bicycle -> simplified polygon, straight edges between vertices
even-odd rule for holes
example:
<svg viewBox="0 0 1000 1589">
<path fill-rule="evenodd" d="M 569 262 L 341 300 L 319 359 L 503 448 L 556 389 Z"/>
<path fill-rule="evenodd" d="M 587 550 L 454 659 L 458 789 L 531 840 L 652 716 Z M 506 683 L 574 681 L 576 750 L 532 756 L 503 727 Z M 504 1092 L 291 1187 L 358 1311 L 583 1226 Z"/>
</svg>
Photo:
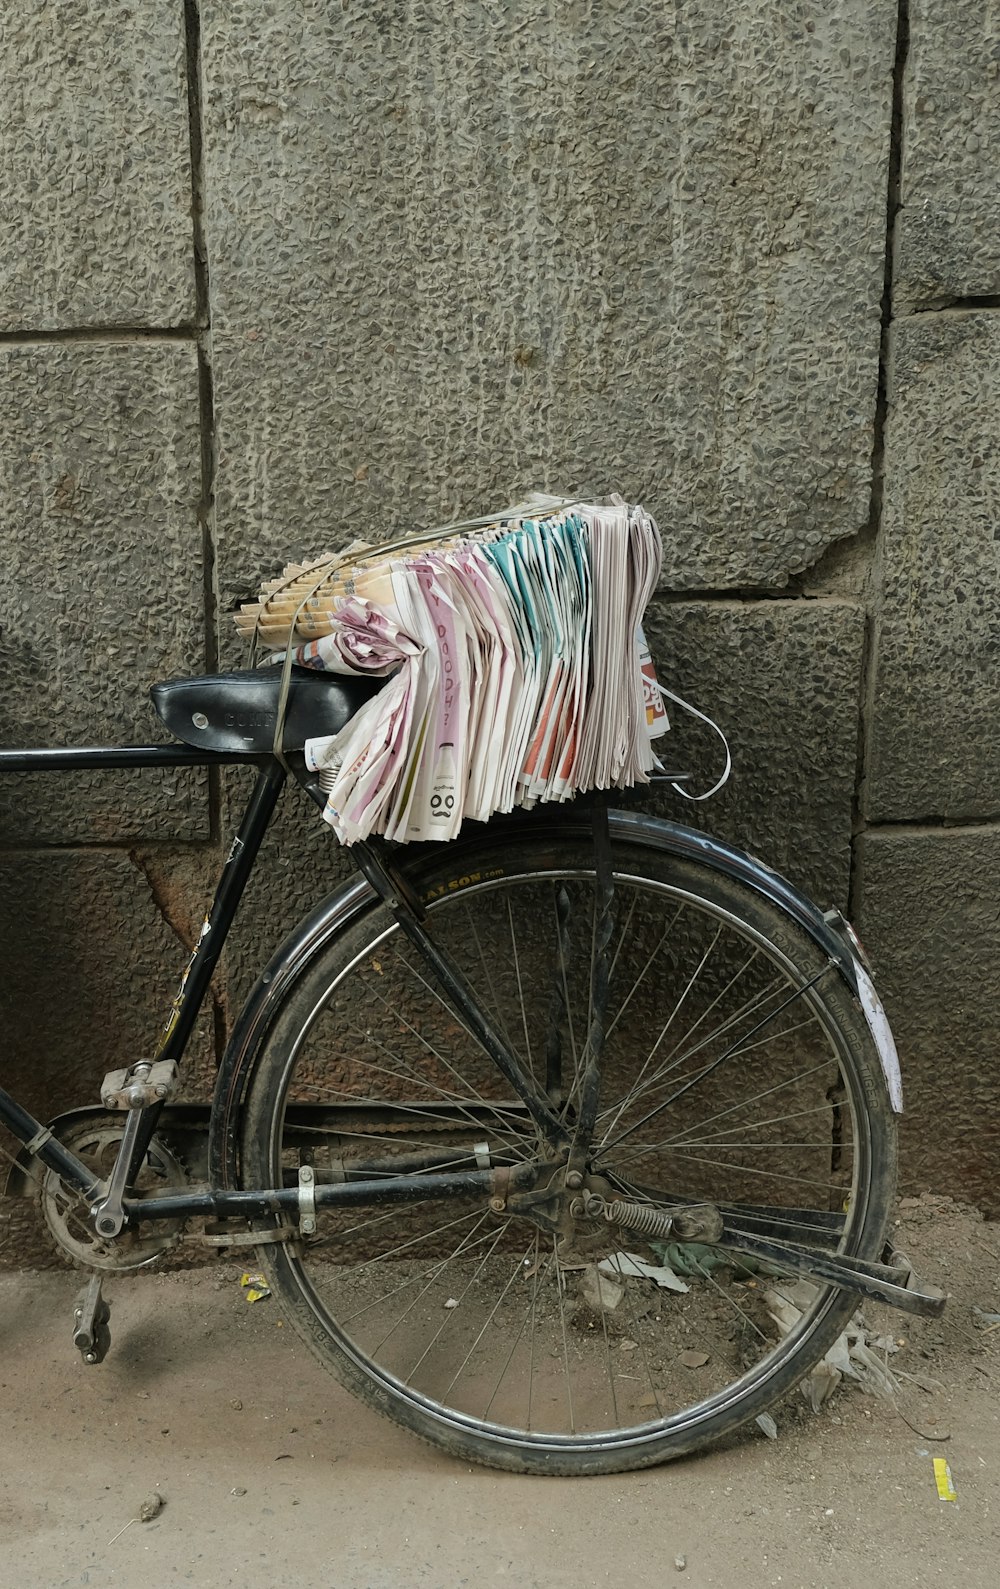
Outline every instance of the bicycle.
<svg viewBox="0 0 1000 1589">
<path fill-rule="evenodd" d="M 104 1080 L 101 1107 L 41 1123 L 0 1087 L 0 1121 L 21 1143 L 6 1191 L 38 1196 L 53 1238 L 91 1276 L 75 1307 L 74 1338 L 88 1364 L 102 1360 L 110 1341 L 103 1275 L 146 1265 L 183 1240 L 254 1250 L 287 1317 L 319 1360 L 374 1409 L 461 1458 L 520 1472 L 577 1475 L 631 1470 L 684 1454 L 760 1415 L 824 1356 L 863 1296 L 933 1315 L 944 1300 L 916 1291 L 884 1245 L 896 1170 L 893 1101 L 899 1073 L 859 944 L 838 912 L 824 914 L 775 872 L 719 840 L 632 809 L 612 810 L 602 794 L 467 828 L 455 842 L 394 847 L 372 838 L 351 848 L 361 874 L 307 914 L 267 965 L 233 1029 L 208 1112 L 171 1102 L 179 1064 L 270 819 L 289 773 L 320 806 L 326 799 L 300 753 L 306 736 L 337 732 L 378 684 L 294 669 L 284 684 L 274 668 L 157 685 L 151 695 L 174 744 L 0 751 L 0 771 L 254 765 L 257 778 L 157 1051 Z M 796 1286 L 801 1321 L 780 1336 L 768 1303 Z M 280 707 L 284 738 L 277 754 L 272 739 Z"/>
</svg>

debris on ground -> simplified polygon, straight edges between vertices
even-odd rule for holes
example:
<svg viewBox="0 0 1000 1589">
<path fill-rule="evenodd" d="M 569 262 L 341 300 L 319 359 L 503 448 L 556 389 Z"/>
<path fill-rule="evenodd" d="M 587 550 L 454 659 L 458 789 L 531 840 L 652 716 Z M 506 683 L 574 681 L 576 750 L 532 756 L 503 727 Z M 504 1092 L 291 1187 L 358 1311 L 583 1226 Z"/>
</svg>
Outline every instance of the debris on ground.
<svg viewBox="0 0 1000 1589">
<path fill-rule="evenodd" d="M 724 1249 L 697 1242 L 664 1242 L 653 1240 L 648 1244 L 661 1260 L 678 1275 L 690 1278 L 701 1278 L 723 1268 L 731 1268 L 740 1276 L 760 1274 L 767 1276 L 780 1276 L 785 1272 L 782 1268 L 752 1254 Z"/>
<path fill-rule="evenodd" d="M 679 1355 L 679 1360 L 682 1365 L 690 1369 L 695 1369 L 703 1366 L 709 1362 L 709 1354 L 703 1351 L 691 1350 L 685 1350 Z"/>
<path fill-rule="evenodd" d="M 582 1273 L 579 1284 L 579 1295 L 584 1302 L 596 1311 L 613 1311 L 621 1302 L 625 1294 L 625 1288 L 609 1278 L 611 1270 L 604 1265 L 589 1265 Z"/>
<path fill-rule="evenodd" d="M 137 1514 L 128 1521 L 108 1543 L 110 1545 L 115 1543 L 136 1522 L 147 1523 L 153 1521 L 159 1514 L 165 1503 L 163 1496 L 158 1492 L 154 1492 L 140 1504 Z"/>
<path fill-rule="evenodd" d="M 240 1285 L 244 1293 L 245 1299 L 248 1303 L 254 1303 L 260 1300 L 270 1297 L 271 1293 L 266 1277 L 261 1273 L 244 1272 L 240 1279 Z"/>
<path fill-rule="evenodd" d="M 972 1309 L 977 1327 L 988 1333 L 1000 1327 L 1000 1313 L 986 1312 L 973 1303 Z"/>
<path fill-rule="evenodd" d="M 860 1309 L 822 1359 L 802 1381 L 801 1390 L 816 1413 L 846 1377 L 853 1380 L 869 1392 L 894 1402 L 901 1388 L 900 1381 L 888 1365 L 888 1357 L 900 1350 L 896 1340 L 891 1334 L 873 1337 Z M 800 1280 L 794 1284 L 766 1289 L 763 1296 L 769 1312 L 783 1336 L 797 1327 L 819 1293 L 819 1289 L 812 1281 Z"/>
<path fill-rule="evenodd" d="M 657 1285 L 663 1288 L 680 1293 L 687 1293 L 689 1288 L 668 1263 L 658 1265 L 650 1263 L 638 1255 L 625 1252 L 617 1252 L 602 1260 L 597 1266 L 602 1274 L 613 1276 L 634 1276 L 654 1280 Z"/>
<path fill-rule="evenodd" d="M 954 1485 L 949 1464 L 945 1458 L 935 1457 L 933 1461 L 933 1466 L 937 1491 L 940 1501 L 953 1502 L 957 1500 L 957 1494 Z"/>
</svg>

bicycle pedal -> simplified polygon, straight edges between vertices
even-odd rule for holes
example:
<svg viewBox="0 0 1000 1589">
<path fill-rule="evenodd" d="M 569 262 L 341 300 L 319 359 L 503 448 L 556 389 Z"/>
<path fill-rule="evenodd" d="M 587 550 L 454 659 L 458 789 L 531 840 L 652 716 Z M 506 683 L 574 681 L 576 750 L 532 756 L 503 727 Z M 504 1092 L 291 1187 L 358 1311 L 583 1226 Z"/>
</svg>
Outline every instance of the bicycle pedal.
<svg viewBox="0 0 1000 1589">
<path fill-rule="evenodd" d="M 96 1365 L 103 1361 L 111 1344 L 109 1324 L 110 1306 L 102 1294 L 102 1277 L 95 1274 L 78 1296 L 74 1305 L 74 1318 L 73 1341 L 86 1365 Z"/>
</svg>

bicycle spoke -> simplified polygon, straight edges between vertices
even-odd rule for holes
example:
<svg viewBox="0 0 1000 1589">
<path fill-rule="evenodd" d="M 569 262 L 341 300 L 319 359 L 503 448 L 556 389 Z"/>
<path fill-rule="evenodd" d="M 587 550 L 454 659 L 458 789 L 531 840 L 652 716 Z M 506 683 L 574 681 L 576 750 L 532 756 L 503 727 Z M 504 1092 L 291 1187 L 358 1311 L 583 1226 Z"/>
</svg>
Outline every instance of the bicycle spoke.
<svg viewBox="0 0 1000 1589">
<path fill-rule="evenodd" d="M 476 947 L 477 955 L 484 980 L 490 996 L 490 1011 L 495 1018 L 504 1042 L 512 1054 L 515 1050 L 500 1003 L 496 995 L 489 963 L 481 942 L 474 912 L 466 905 L 466 913 L 467 928 Z"/>
<path fill-rule="evenodd" d="M 699 1126 L 695 1124 L 674 1135 L 662 1139 L 657 1142 L 645 1144 L 643 1150 L 644 1157 L 651 1152 L 672 1152 L 678 1149 L 693 1146 L 714 1146 L 721 1151 L 730 1145 L 716 1136 L 711 1136 L 703 1143 L 691 1138 L 690 1133 L 698 1130 Z M 786 1087 L 792 1085 L 813 1073 L 818 1069 L 828 1070 L 828 1065 L 823 1065 L 801 1073 L 781 1086 Z M 733 1131 L 757 1129 L 767 1123 L 760 1121 L 757 1125 L 749 1126 L 745 1123 L 729 1128 L 729 1134 Z M 829 1119 L 831 1108 L 829 1102 L 808 1113 L 821 1113 Z M 616 1168 L 630 1162 L 633 1155 L 628 1154 L 615 1160 Z M 763 1091 L 758 1097 L 768 1096 L 781 1089 L 777 1087 Z M 829 1151 L 830 1143 L 828 1139 L 818 1145 Z M 731 1113 L 746 1106 L 742 1103 L 726 1113 Z M 795 1116 L 775 1118 L 795 1118 Z"/>
<path fill-rule="evenodd" d="M 707 962 L 721 934 L 721 926 L 717 931 L 714 939 L 689 979 L 652 1048 L 645 1059 L 631 1091 L 618 1109 L 605 1135 L 611 1135 L 632 1098 L 641 1087 L 643 1079 L 653 1058 L 683 1006 L 701 970 Z"/>
<path fill-rule="evenodd" d="M 820 1181 L 804 1176 L 795 1176 L 784 1174 L 774 1170 L 759 1170 L 741 1164 L 737 1169 L 740 1176 L 755 1176 L 772 1181 L 779 1181 L 818 1188 L 829 1194 L 831 1187 L 831 1181 Z M 692 1154 L 671 1150 L 673 1155 L 678 1161 L 731 1171 L 735 1168 L 725 1161 L 715 1160 Z M 637 1162 L 658 1149 L 648 1150 L 638 1149 L 618 1163 L 622 1165 Z"/>
<path fill-rule="evenodd" d="M 450 1062 L 423 1034 L 418 1031 L 402 1016 L 395 1010 L 381 994 L 376 993 L 376 997 L 404 1026 L 419 1044 L 432 1054 L 447 1071 L 460 1083 L 465 1084 L 465 1079 L 455 1065 Z M 404 1068 L 425 1086 L 430 1087 L 427 1078 L 414 1068 L 408 1061 Z M 442 1096 L 450 1100 L 462 1101 L 462 1093 L 451 1094 L 442 1089 L 437 1089 L 442 1092 Z M 464 1022 L 459 1021 L 465 1031 L 469 1031 Z M 423 978 L 417 977 L 422 985 L 427 985 Z M 451 1014 L 450 1008 L 446 1006 L 439 1000 L 444 1008 Z M 469 1099 L 465 1095 L 464 1102 L 468 1103 Z M 370 1066 L 370 1062 L 364 1060 L 365 1064 Z M 481 1102 L 486 1103 L 486 1099 L 482 1097 Z M 473 1034 L 469 1033 L 475 1042 Z M 495 1106 L 491 1103 L 490 1108 Z M 455 1015 L 456 1020 L 460 1019 Z M 404 1064 L 400 1059 L 399 1063 Z"/>
<path fill-rule="evenodd" d="M 454 1227 L 476 1217 L 477 1209 L 468 1214 L 463 1215 L 436 1228 L 430 1233 L 422 1231 L 416 1236 L 372 1257 L 362 1264 L 351 1269 L 355 1278 L 360 1274 L 379 1264 L 385 1263 L 392 1258 L 397 1258 L 403 1253 L 428 1240 L 430 1236 L 437 1236 Z"/>
<path fill-rule="evenodd" d="M 465 1368 L 471 1359 L 473 1353 L 488 1330 L 520 1271 L 521 1263 L 519 1259 L 502 1291 L 498 1294 L 497 1299 L 447 1388 L 446 1393 L 454 1389 Z"/>
<path fill-rule="evenodd" d="M 629 935 L 638 904 L 638 894 L 633 889 L 631 902 L 627 914 L 619 932 L 618 941 L 609 971 L 609 984 L 613 981 L 620 957 L 626 945 L 629 941 Z M 616 877 L 616 884 L 620 886 L 622 880 Z M 623 1009 L 618 1013 L 624 1013 Z"/>
<path fill-rule="evenodd" d="M 338 1239 L 342 1240 L 363 1230 L 367 1230 L 393 1219 L 398 1219 L 398 1209 L 393 1207 L 383 1214 L 374 1216 L 337 1233 Z M 411 1211 L 418 1211 L 426 1208 L 431 1200 L 430 1199 L 410 1204 Z"/>
<path fill-rule="evenodd" d="M 531 1323 L 526 1427 L 529 1431 L 533 1429 L 532 1416 L 532 1402 L 535 1374 L 535 1338 L 537 1315 L 538 1272 L 541 1261 L 541 1250 L 540 1235 L 536 1232 L 534 1242 L 534 1269 L 532 1277 Z"/>
<path fill-rule="evenodd" d="M 484 1409 L 483 1417 L 488 1417 L 500 1388 L 513 1360 L 534 1307 L 534 1296 L 524 1311 L 521 1321 L 495 1383 L 493 1391 Z M 536 1232 L 522 1262 L 526 1267 L 530 1262 L 528 1254 L 534 1251 L 537 1259 L 538 1245 L 538 1233 Z M 528 1426 L 530 1429 L 530 1404 L 531 1380 L 532 1376 L 529 1372 L 529 1395 Z M 536 1277 L 532 1275 L 533 1282 Z"/>
<path fill-rule="evenodd" d="M 418 1283 L 429 1275 L 430 1279 L 424 1291 L 428 1290 L 433 1282 L 454 1259 L 462 1253 L 473 1252 L 491 1240 L 492 1231 L 477 1241 L 471 1241 L 472 1237 L 486 1219 L 485 1214 L 451 1254 L 414 1277 L 409 1276 L 387 1292 L 369 1301 L 345 1316 L 344 1323 L 351 1323 L 380 1306 L 402 1291 L 410 1289 L 414 1282 Z M 359 1270 L 351 1270 L 351 1279 L 355 1281 Z M 388 1338 L 389 1331 L 382 1341 Z"/>
<path fill-rule="evenodd" d="M 388 1077 L 395 1080 L 403 1075 L 444 1103 L 455 1103 L 473 1126 L 481 1124 L 469 1110 L 472 1103 L 482 1103 L 502 1120 L 506 1112 L 518 1106 L 511 1102 L 504 1103 L 487 1098 L 478 1092 L 470 1099 L 467 1084 L 462 1091 L 454 1091 L 431 1082 L 425 1073 L 412 1063 L 399 1060 L 397 1070 L 387 1065 L 379 1066 L 369 1059 L 356 1060 L 367 1072 Z M 355 1101 L 355 1093 L 342 1086 L 335 1088 L 327 1083 L 321 1095 Z M 459 1072 L 425 1041 L 426 1046 L 458 1080 L 463 1080 Z M 357 1034 L 391 1059 L 396 1057 L 381 1044 L 366 1034 Z M 427 1106 L 418 1102 L 410 1105 L 411 1109 L 421 1109 L 431 1118 L 446 1119 L 442 1116 L 431 1116 Z"/>
<path fill-rule="evenodd" d="M 431 1288 L 440 1273 L 459 1256 L 474 1250 L 480 1243 L 473 1242 L 471 1238 L 487 1218 L 483 1215 L 471 1232 L 459 1244 L 455 1251 L 434 1270 L 427 1282 L 377 1343 L 377 1349 L 382 1347 L 394 1332 L 409 1316 L 416 1305 Z M 378 1300 L 380 1305 L 403 1289 L 408 1289 L 412 1282 L 405 1282 Z M 482 1239 L 482 1244 L 489 1240 L 488 1235 Z"/>
<path fill-rule="evenodd" d="M 609 1151 L 644 1125 L 667 1109 L 692 1087 L 700 1083 L 728 1060 L 744 1051 L 745 1039 L 733 1045 L 672 1093 L 670 1097 L 629 1129 L 603 1145 L 603 1152 Z M 776 1010 L 755 1025 L 746 1038 L 752 1037 L 786 1008 L 813 988 L 832 966 L 830 962 L 803 987 L 793 992 Z"/>
<path fill-rule="evenodd" d="M 272 1260 L 302 1292 L 306 1320 L 330 1321 L 331 1348 L 384 1411 L 469 1455 L 558 1472 L 628 1465 L 630 1451 L 685 1449 L 705 1431 L 733 1426 L 766 1386 L 791 1384 L 846 1312 L 837 1287 L 802 1284 L 797 1269 L 750 1253 L 753 1242 L 859 1259 L 873 1256 L 876 1225 L 868 1205 L 870 1120 L 857 1121 L 873 1071 L 870 1040 L 837 968 L 786 916 L 729 879 L 717 879 L 717 899 L 699 895 L 697 862 L 657 861 L 664 881 L 644 878 L 615 817 L 609 825 L 611 867 L 575 838 L 526 839 L 524 876 L 506 856 L 468 866 L 470 886 L 420 853 L 436 946 L 511 1054 L 544 1091 L 563 1131 L 545 1139 L 496 1061 L 440 992 L 415 943 L 375 920 L 367 948 L 362 922 L 343 954 L 343 965 L 299 1003 L 311 1013 L 278 1073 L 285 1104 L 283 1184 L 313 1149 L 317 1176 L 370 1177 L 373 1199 L 385 1178 L 454 1172 L 488 1158 L 495 1176 L 455 1205 L 422 1192 L 417 1204 L 322 1211 L 320 1244 L 292 1243 Z M 586 1209 L 603 1175 L 615 1196 L 656 1211 L 702 1202 L 716 1207 L 749 1250 L 697 1241 L 624 1230 Z M 565 1185 L 560 1154 L 574 1148 L 583 1186 Z M 780 1301 L 802 1315 L 787 1338 L 772 1319 Z M 868 1044 L 862 1072 L 841 1031 Z M 681 1291 L 656 1284 L 669 1265 L 685 1284 Z"/>
<path fill-rule="evenodd" d="M 651 1367 L 648 1359 L 645 1330 L 641 1328 L 638 1322 L 633 1301 L 631 1286 L 627 1283 L 628 1277 L 623 1277 L 626 1282 L 624 1286 L 625 1300 L 628 1309 L 632 1333 L 640 1353 L 641 1359 L 645 1368 L 647 1383 L 655 1397 L 657 1394 Z"/>
<path fill-rule="evenodd" d="M 766 1346 L 772 1344 L 767 1336 L 751 1318 L 732 1296 L 728 1290 L 720 1285 L 702 1260 L 695 1258 L 694 1266 L 715 1291 L 723 1297 L 727 1303 L 745 1322 Z"/>
<path fill-rule="evenodd" d="M 556 1240 L 553 1236 L 554 1283 L 559 1307 L 559 1317 L 569 1425 L 570 1433 L 575 1433 L 576 1429 L 572 1385 L 572 1378 L 569 1365 L 569 1357 L 564 1300 L 564 1284 L 560 1270 Z"/>
<path fill-rule="evenodd" d="M 651 1075 L 646 1076 L 643 1086 L 633 1089 L 628 1098 L 628 1104 L 635 1102 L 639 1096 L 652 1096 L 663 1087 L 658 1084 L 688 1061 L 711 1046 L 748 1016 L 756 1014 L 774 997 L 779 996 L 783 984 L 776 980 L 766 991 L 757 994 L 718 1027 L 702 1039 L 691 1049 L 681 1048 L 685 1038 L 667 1054 L 659 1068 Z M 607 1134 L 614 1128 L 612 1124 Z"/>
<path fill-rule="evenodd" d="M 608 1036 L 610 1036 L 630 1005 L 639 988 L 642 984 L 650 967 L 664 945 L 668 940 L 673 927 L 678 919 L 683 907 L 679 905 L 673 919 L 663 930 L 659 940 L 651 952 L 644 965 L 634 980 L 609 1027 Z M 612 965 L 612 972 L 619 961 L 620 945 Z"/>
<path fill-rule="evenodd" d="M 494 1253 L 504 1234 L 502 1227 L 497 1233 L 488 1253 L 484 1256 L 476 1270 L 466 1283 L 456 1299 L 457 1306 L 454 1311 L 459 1311 L 472 1286 L 483 1270 L 487 1261 Z M 431 1338 L 410 1370 L 410 1376 L 413 1377 L 443 1333 L 451 1319 L 451 1309 L 445 1319 Z"/>
<path fill-rule="evenodd" d="M 521 975 L 520 962 L 517 944 L 517 937 L 514 929 L 511 903 L 508 899 L 508 918 L 510 929 L 511 950 L 518 992 L 518 1001 L 522 1016 L 522 1022 L 528 1073 L 535 1075 Z"/>
<path fill-rule="evenodd" d="M 752 1103 L 757 1103 L 807 1079 L 821 1071 L 829 1072 L 829 1062 L 825 1060 L 820 1063 L 796 1074 L 769 1088 L 763 1089 L 750 1097 L 704 1118 L 687 1129 L 700 1130 L 716 1121 L 748 1107 Z M 685 1132 L 681 1132 L 678 1138 L 668 1138 L 666 1143 L 683 1138 Z M 824 1104 L 822 1108 L 828 1111 L 829 1105 Z M 794 1118 L 790 1115 L 776 1118 Z"/>
</svg>

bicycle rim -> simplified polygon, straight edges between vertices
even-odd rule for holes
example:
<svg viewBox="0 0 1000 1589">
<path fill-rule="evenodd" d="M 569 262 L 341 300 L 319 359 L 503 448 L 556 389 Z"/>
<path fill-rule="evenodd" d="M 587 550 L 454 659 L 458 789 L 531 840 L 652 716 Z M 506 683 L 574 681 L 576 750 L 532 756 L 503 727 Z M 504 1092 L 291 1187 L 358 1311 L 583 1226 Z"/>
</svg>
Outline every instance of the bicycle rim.
<svg viewBox="0 0 1000 1589">
<path fill-rule="evenodd" d="M 483 1197 L 321 1212 L 316 1235 L 268 1258 L 272 1279 L 307 1341 L 353 1390 L 424 1436 L 486 1463 L 540 1472 L 608 1471 L 640 1465 L 688 1450 L 752 1417 L 802 1376 L 833 1340 L 854 1305 L 845 1293 L 815 1285 L 788 1268 L 699 1243 L 648 1238 L 581 1216 L 570 1239 L 496 1209 Z M 871 1257 L 880 1245 L 891 1181 L 890 1125 L 867 1029 L 834 968 L 775 907 L 708 869 L 638 848 L 618 849 L 602 1098 L 589 1168 L 635 1201 L 711 1203 L 820 1249 Z M 470 1165 L 503 1170 L 536 1161 L 542 1144 L 526 1111 L 433 986 L 428 970 L 383 910 L 373 910 L 306 971 L 276 1022 L 249 1099 L 246 1162 L 252 1178 L 292 1184 L 306 1162 L 318 1181 L 436 1173 Z M 457 963 L 511 1049 L 572 1123 L 588 1026 L 594 883 L 587 847 L 527 844 L 516 858 L 496 850 L 456 877 L 446 863 L 427 887 L 431 931 Z"/>
</svg>

